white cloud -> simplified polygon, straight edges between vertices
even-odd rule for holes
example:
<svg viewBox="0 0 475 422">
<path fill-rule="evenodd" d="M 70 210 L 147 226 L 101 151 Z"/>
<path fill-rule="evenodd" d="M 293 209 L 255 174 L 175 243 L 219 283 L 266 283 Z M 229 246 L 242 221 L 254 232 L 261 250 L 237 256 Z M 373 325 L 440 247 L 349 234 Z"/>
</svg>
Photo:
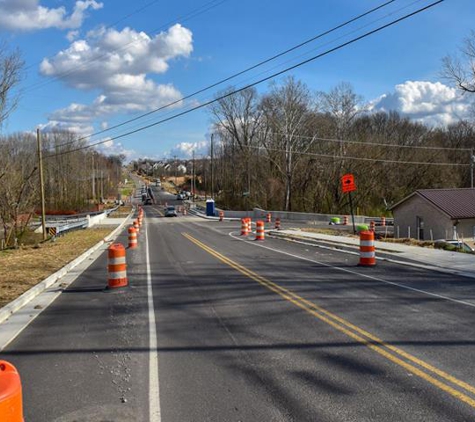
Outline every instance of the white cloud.
<svg viewBox="0 0 475 422">
<path fill-rule="evenodd" d="M 385 94 L 371 102 L 371 111 L 396 111 L 405 116 L 430 126 L 444 126 L 470 117 L 471 99 L 467 96 L 463 96 L 454 88 L 449 87 L 439 82 L 434 83 L 425 81 L 406 81 L 406 82 L 395 86 L 395 91 L 392 93 Z"/>
<path fill-rule="evenodd" d="M 66 29 L 75 29 L 81 26 L 85 17 L 85 13 L 88 9 L 97 10 L 103 7 L 103 4 L 93 0 L 76 1 L 73 11 L 69 15 L 64 7 L 52 8 L 41 6 L 39 0 L 0 0 L 0 28 L 10 30 L 30 31 L 49 28 Z"/>
<path fill-rule="evenodd" d="M 146 76 L 151 73 L 164 73 L 168 68 L 168 61 L 180 56 L 188 57 L 192 50 L 192 33 L 177 23 L 167 31 L 159 34 L 152 38 L 145 33 L 126 28 L 121 31 L 101 28 L 89 33 L 85 39 L 74 41 L 69 48 L 60 52 L 53 58 L 43 60 L 40 70 L 43 75 L 53 77 L 60 77 L 66 84 L 77 89 L 88 90 L 94 89 L 102 91 L 90 105 L 74 103 L 65 108 L 53 112 L 48 118 L 52 121 L 75 124 L 79 123 L 88 123 L 99 118 L 124 113 L 144 112 L 177 101 L 176 107 L 180 106 L 181 93 L 171 84 L 157 84 Z"/>
<path fill-rule="evenodd" d="M 137 152 L 131 149 L 126 149 L 122 143 L 111 140 L 105 140 L 105 142 L 101 144 L 96 146 L 95 149 L 107 156 L 112 155 L 124 155 L 126 158 L 126 162 L 139 158 Z M 94 141 L 95 144 L 98 141 Z"/>
<path fill-rule="evenodd" d="M 44 76 L 58 77 L 69 86 L 80 89 L 90 89 L 101 88 L 107 85 L 119 86 L 125 76 L 137 76 L 149 73 L 161 74 L 168 70 L 169 61 L 180 56 L 188 57 L 193 49 L 191 31 L 176 23 L 168 31 L 158 34 L 152 38 L 145 33 L 128 28 L 118 31 L 112 28 L 90 32 L 86 38 L 73 42 L 68 49 L 61 51 L 53 58 L 43 60 L 40 66 L 40 71 Z"/>
<path fill-rule="evenodd" d="M 186 159 L 191 158 L 194 150 L 195 154 L 195 158 L 201 155 L 208 155 L 210 143 L 207 141 L 199 141 L 197 142 L 185 142 L 179 143 L 174 146 L 169 153 L 166 153 L 167 156 L 177 156 L 177 158 Z"/>
</svg>

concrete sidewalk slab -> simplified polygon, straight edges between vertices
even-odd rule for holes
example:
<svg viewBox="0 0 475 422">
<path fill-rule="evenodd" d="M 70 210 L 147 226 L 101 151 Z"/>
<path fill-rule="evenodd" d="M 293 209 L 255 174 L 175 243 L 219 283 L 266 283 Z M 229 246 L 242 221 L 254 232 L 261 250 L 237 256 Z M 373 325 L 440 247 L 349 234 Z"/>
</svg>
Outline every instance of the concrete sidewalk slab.
<svg viewBox="0 0 475 422">
<path fill-rule="evenodd" d="M 385 253 L 394 255 L 394 258 L 401 262 L 405 259 L 418 262 L 424 265 L 434 268 L 472 277 L 475 277 L 475 255 L 466 253 L 455 252 L 429 248 L 379 241 L 375 241 L 376 254 L 380 251 Z M 335 236 L 318 233 L 313 233 L 297 230 L 285 230 L 275 231 L 273 230 L 268 233 L 275 236 L 282 236 L 299 240 L 311 240 L 323 242 L 330 244 L 356 248 L 359 248 L 359 238 L 344 236 Z"/>
</svg>

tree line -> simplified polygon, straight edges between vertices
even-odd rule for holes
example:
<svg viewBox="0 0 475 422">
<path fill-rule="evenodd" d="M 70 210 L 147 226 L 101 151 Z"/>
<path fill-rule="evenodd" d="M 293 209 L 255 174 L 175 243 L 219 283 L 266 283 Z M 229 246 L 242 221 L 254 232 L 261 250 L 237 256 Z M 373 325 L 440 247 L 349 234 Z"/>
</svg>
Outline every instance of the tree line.
<svg viewBox="0 0 475 422">
<path fill-rule="evenodd" d="M 382 215 L 387 213 L 387 208 L 417 189 L 430 188 L 471 187 L 471 149 L 475 147 L 475 128 L 471 122 L 462 121 L 444 128 L 431 128 L 402 116 L 395 112 L 369 112 L 362 99 L 348 83 L 342 83 L 328 92 L 312 93 L 304 83 L 289 76 L 282 84 L 273 83 L 268 92 L 260 95 L 253 87 L 227 96 L 233 89 L 229 89 L 218 94 L 218 100 L 208 108 L 213 122 L 213 152 L 210 163 L 213 168 L 213 181 L 217 201 L 225 208 L 241 208 L 259 207 L 278 210 L 325 213 L 348 213 L 348 195 L 342 193 L 340 178 L 346 173 L 354 174 L 357 187 L 354 197 L 355 204 L 361 214 Z"/>
<path fill-rule="evenodd" d="M 117 196 L 117 188 L 122 176 L 123 156 L 106 156 L 96 151 L 86 148 L 86 142 L 77 139 L 74 134 L 66 132 L 52 132 L 41 135 L 46 213 L 65 214 L 92 210 L 104 198 Z M 3 239 L 6 246 L 12 245 L 15 238 L 21 238 L 33 217 L 41 211 L 40 195 L 38 150 L 36 133 L 18 133 L 0 137 L 0 221 Z"/>
</svg>

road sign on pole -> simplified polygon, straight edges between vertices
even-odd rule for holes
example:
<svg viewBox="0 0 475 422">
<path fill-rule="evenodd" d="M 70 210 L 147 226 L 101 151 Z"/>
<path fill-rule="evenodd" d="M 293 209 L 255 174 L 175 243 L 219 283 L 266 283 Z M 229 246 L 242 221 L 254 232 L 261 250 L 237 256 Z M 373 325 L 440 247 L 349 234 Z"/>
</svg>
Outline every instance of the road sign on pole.
<svg viewBox="0 0 475 422">
<path fill-rule="evenodd" d="M 346 174 L 341 177 L 341 179 L 342 189 L 343 193 L 348 193 L 349 197 L 351 215 L 352 219 L 353 228 L 353 232 L 356 233 L 355 223 L 354 216 L 352 200 L 351 192 L 356 191 L 356 187 L 353 174 Z"/>
<path fill-rule="evenodd" d="M 345 175 L 341 177 L 342 191 L 345 193 L 351 192 L 356 190 L 356 187 L 353 174 L 345 174 Z"/>
</svg>

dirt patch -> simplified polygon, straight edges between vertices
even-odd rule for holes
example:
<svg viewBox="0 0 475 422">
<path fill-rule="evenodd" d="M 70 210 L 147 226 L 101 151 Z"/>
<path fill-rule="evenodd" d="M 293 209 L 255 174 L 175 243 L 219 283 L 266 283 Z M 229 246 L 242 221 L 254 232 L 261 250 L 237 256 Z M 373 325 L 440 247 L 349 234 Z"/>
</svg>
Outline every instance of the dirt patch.
<svg viewBox="0 0 475 422">
<path fill-rule="evenodd" d="M 103 239 L 116 228 L 94 228 L 68 233 L 58 238 L 54 241 L 50 241 L 33 246 L 26 246 L 16 250 L 6 250 L 0 252 L 0 292 L 0 307 L 4 306 L 40 282 L 47 277 L 60 269 Z"/>
</svg>

